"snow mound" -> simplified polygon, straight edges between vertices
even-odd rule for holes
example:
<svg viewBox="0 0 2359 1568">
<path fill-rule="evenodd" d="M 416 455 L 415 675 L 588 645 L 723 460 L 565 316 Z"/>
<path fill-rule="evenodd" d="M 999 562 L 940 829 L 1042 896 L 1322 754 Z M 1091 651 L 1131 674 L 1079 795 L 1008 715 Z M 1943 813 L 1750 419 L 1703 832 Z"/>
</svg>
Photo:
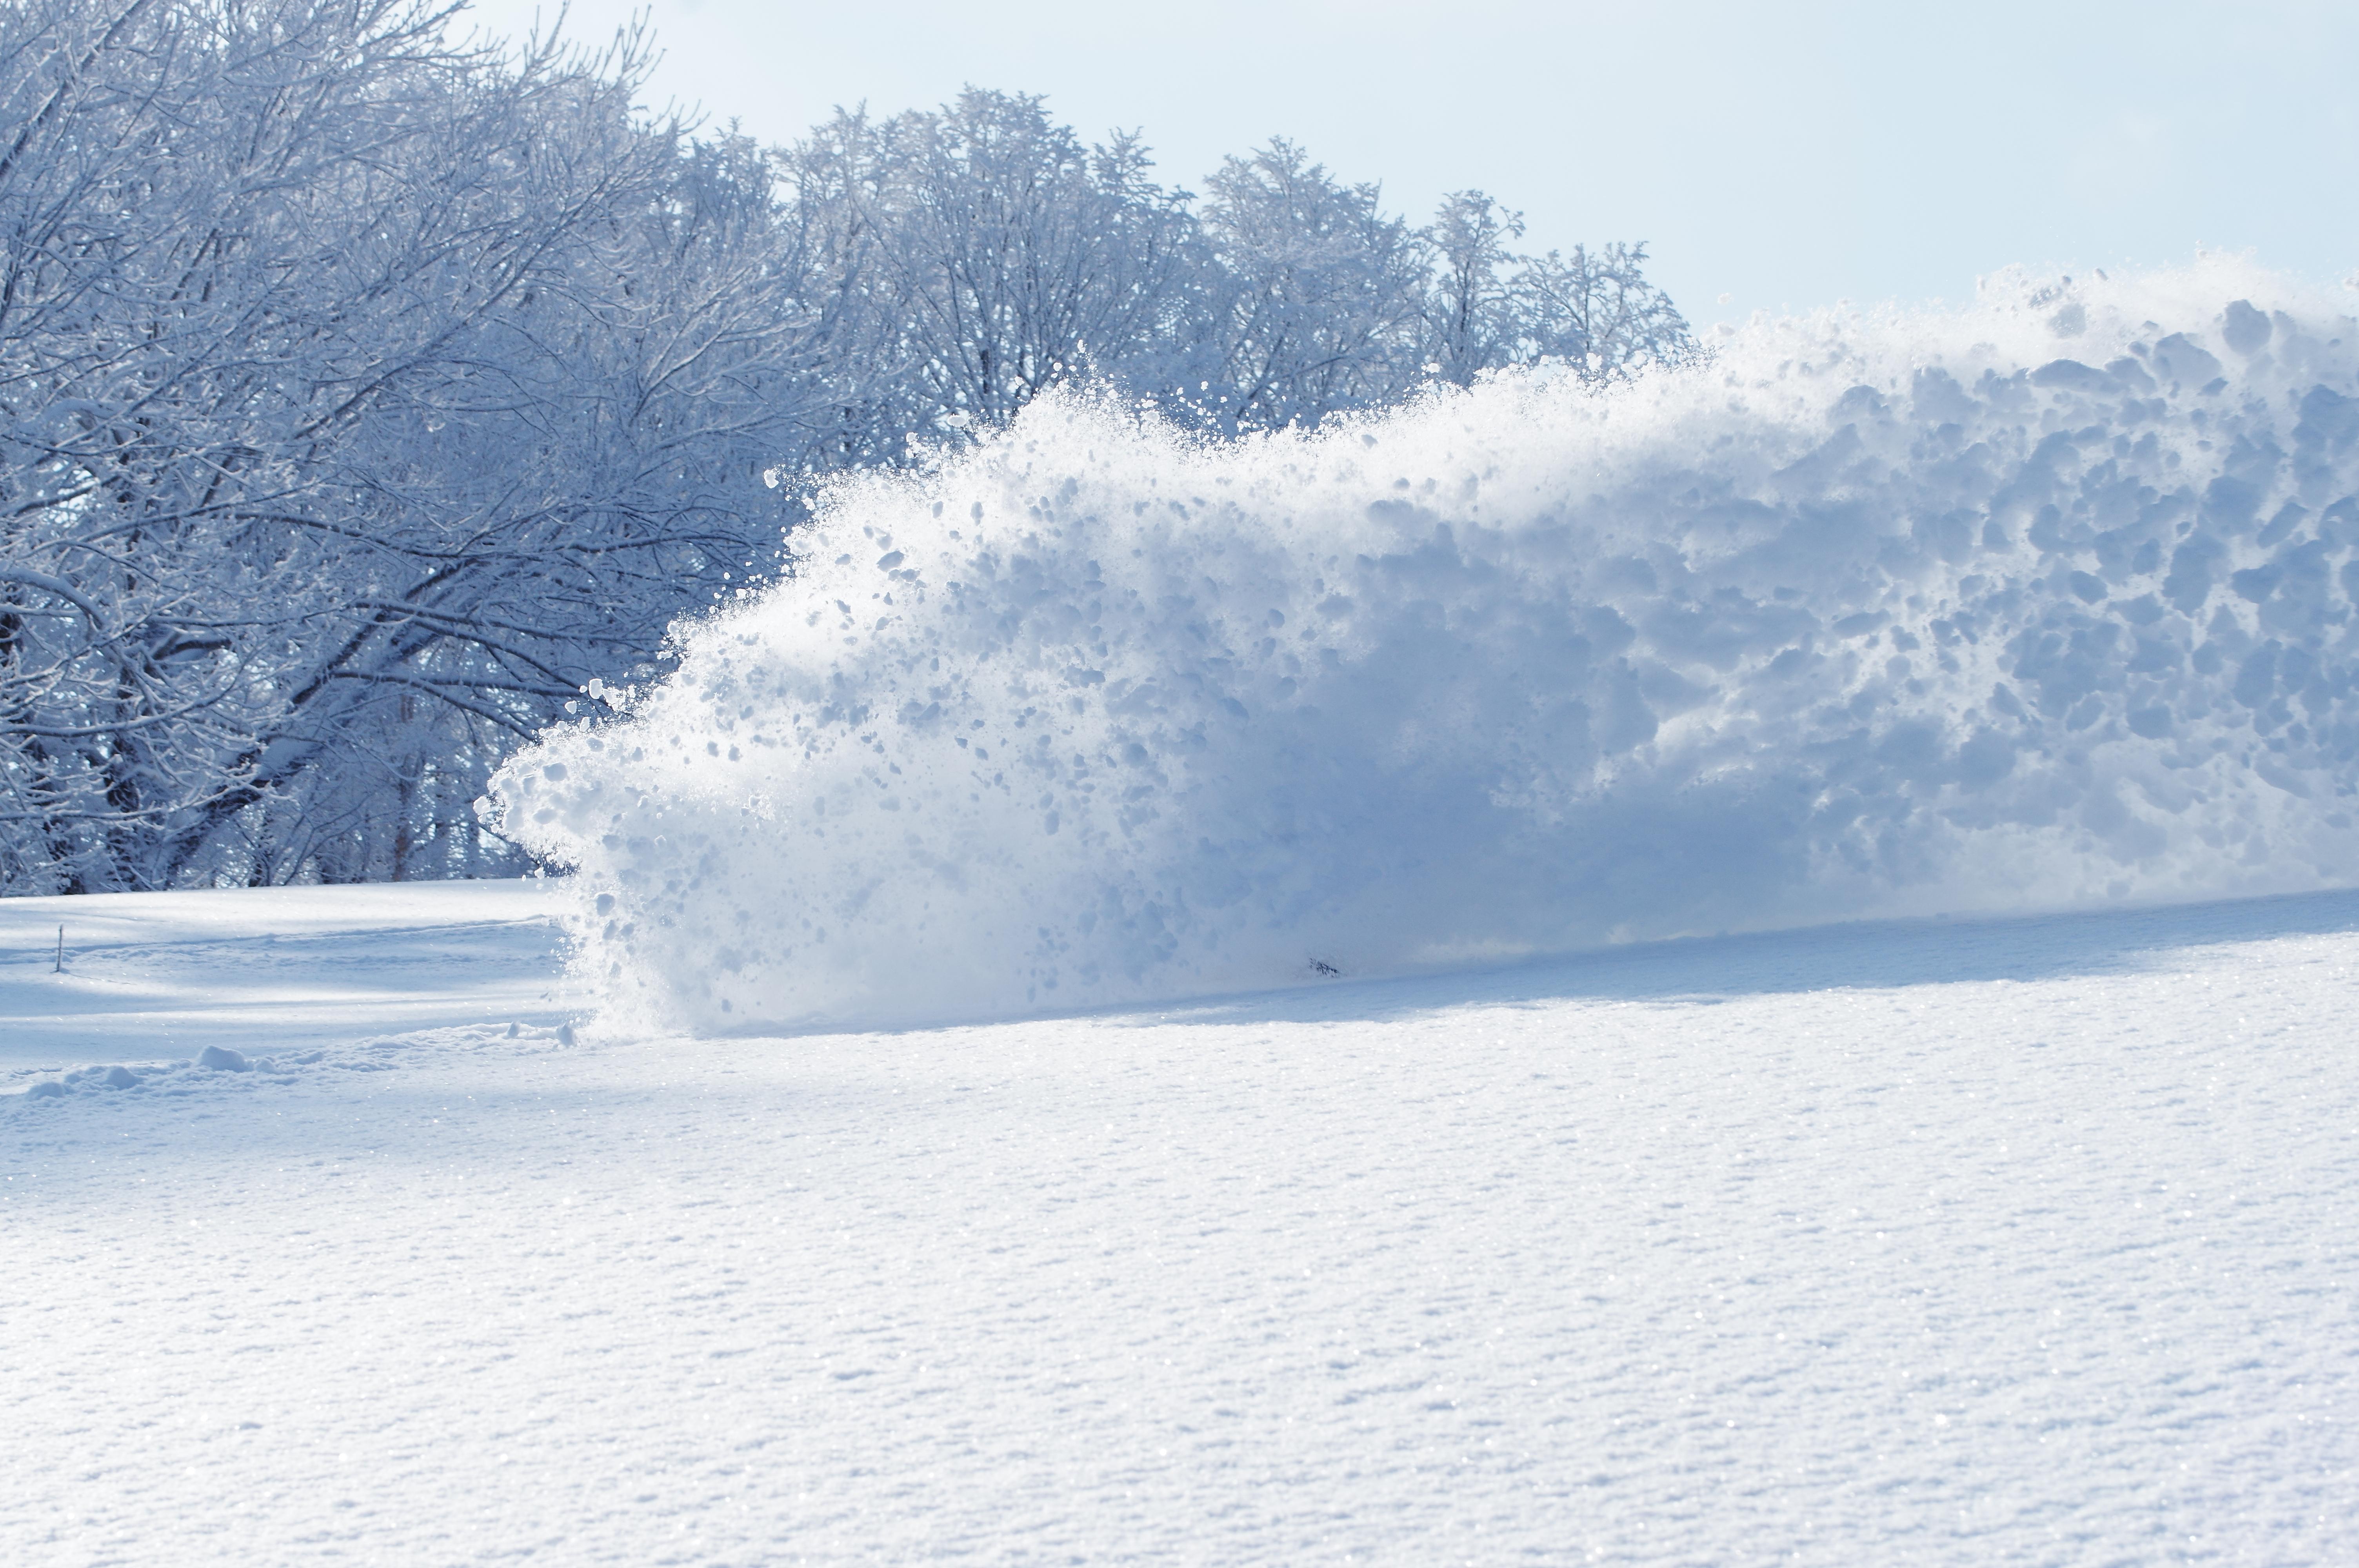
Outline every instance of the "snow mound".
<svg viewBox="0 0 2359 1568">
<path fill-rule="evenodd" d="M 701 1031 L 906 1022 L 1169 997 L 1621 940 L 1851 917 L 2221 896 L 2347 883 L 2359 841 L 2349 807 L 2359 735 L 2352 609 L 2359 589 L 2359 335 L 2342 301 L 2231 262 L 2129 280 L 2005 281 L 1959 312 L 1831 312 L 1720 330 L 1712 363 L 1600 395 L 1545 374 L 1510 378 L 1323 432 L 1199 446 L 1099 400 L 1046 398 L 1004 434 L 917 475 L 857 477 L 832 491 L 799 574 L 679 629 L 678 674 L 521 755 L 495 786 L 508 829 L 578 871 L 577 962 L 626 1022 Z"/>
</svg>

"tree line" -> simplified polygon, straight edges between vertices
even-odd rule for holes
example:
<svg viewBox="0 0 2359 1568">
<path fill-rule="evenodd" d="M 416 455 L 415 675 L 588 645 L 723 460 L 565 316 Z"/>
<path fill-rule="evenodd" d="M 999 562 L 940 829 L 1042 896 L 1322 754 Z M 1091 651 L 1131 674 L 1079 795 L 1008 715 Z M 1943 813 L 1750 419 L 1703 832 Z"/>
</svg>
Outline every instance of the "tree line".
<svg viewBox="0 0 2359 1568">
<path fill-rule="evenodd" d="M 1685 322 L 1645 276 L 1643 245 L 1518 255 L 1519 218 L 1471 189 L 1415 227 L 1284 140 L 1223 162 L 1200 196 L 1160 184 L 1135 135 L 1086 145 L 1036 97 L 972 90 L 943 108 L 879 118 L 846 112 L 785 149 L 638 109 L 649 58 L 644 35 L 586 51 L 541 37 L 513 47 L 461 36 L 439 0 L 19 0 L 0 16 L 0 892 L 26 893 L 506 874 L 524 864 L 472 811 L 493 768 L 597 681 L 650 674 L 670 622 L 791 567 L 791 530 L 817 478 L 975 438 L 1060 381 L 1098 381 L 1206 438 L 1302 426 L 1519 364 L 1605 381 L 1694 352 Z"/>
</svg>

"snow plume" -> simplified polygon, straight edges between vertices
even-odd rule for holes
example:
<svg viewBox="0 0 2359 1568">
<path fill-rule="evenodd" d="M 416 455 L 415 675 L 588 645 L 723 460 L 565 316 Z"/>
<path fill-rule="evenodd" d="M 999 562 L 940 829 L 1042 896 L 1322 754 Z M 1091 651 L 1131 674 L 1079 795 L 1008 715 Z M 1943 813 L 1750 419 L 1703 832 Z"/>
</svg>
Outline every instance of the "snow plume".
<svg viewBox="0 0 2359 1568">
<path fill-rule="evenodd" d="M 635 1022 L 702 1031 L 964 1017 L 1176 996 L 1628 939 L 1867 915 L 2181 899 L 2349 883 L 2359 858 L 2350 798 L 2359 780 L 2359 336 L 2345 304 L 2230 263 L 2130 280 L 2008 281 L 1961 312 L 1830 313 L 1721 330 L 1711 363 L 1599 394 L 1569 378 L 1510 377 L 1320 432 L 1197 445 L 1098 401 L 1055 396 L 930 472 L 857 478 L 833 491 L 799 574 L 678 630 L 678 673 L 520 757 L 498 784 L 506 822 L 542 854 L 579 867 L 581 965 Z"/>
</svg>

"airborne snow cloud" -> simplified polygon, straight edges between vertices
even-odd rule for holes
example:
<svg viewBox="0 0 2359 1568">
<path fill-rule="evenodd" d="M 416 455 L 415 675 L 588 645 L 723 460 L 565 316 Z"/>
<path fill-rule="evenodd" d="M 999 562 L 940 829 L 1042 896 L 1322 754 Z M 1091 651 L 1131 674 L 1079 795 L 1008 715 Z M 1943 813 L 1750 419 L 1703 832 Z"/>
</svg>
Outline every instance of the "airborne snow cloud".
<svg viewBox="0 0 2359 1568">
<path fill-rule="evenodd" d="M 853 478 L 827 495 L 799 573 L 678 629 L 678 672 L 518 757 L 496 790 L 507 824 L 543 855 L 578 867 L 580 965 L 620 1017 L 701 1031 L 1000 1014 L 1283 983 L 1323 966 L 1356 974 L 1617 940 L 1868 915 L 2194 898 L 2347 883 L 2359 841 L 2347 800 L 2359 730 L 2350 614 L 2359 579 L 2359 338 L 2347 302 L 2229 262 L 2130 279 L 2001 280 L 1962 311 L 1821 314 L 1723 330 L 1711 362 L 1600 393 L 1568 378 L 1515 374 L 1320 430 L 1201 444 L 1102 399 L 1050 396 L 984 443 L 919 473 Z"/>
</svg>

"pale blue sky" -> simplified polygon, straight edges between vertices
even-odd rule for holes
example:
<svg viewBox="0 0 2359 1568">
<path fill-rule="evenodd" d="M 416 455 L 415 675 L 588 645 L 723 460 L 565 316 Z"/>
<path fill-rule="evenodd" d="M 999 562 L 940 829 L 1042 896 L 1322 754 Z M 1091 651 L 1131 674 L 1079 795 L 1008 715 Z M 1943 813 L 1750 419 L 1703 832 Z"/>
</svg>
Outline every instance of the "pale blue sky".
<svg viewBox="0 0 2359 1568">
<path fill-rule="evenodd" d="M 1122 6 L 1062 0 L 809 5 L 746 0 L 655 0 L 647 8 L 667 55 L 653 88 L 771 140 L 790 140 L 840 103 L 884 113 L 940 103 L 965 82 L 1047 94 L 1051 112 L 1093 139 L 1115 125 L 1143 129 L 1168 182 L 1196 188 L 1222 156 L 1282 133 L 1350 179 L 1382 179 L 1390 206 L 1422 219 L 1443 189 L 1478 186 L 1527 214 L 1530 248 L 1621 238 L 1652 243 L 1658 276 L 1695 320 L 1837 300 L 1969 297 L 1976 276 L 2012 263 L 2062 267 L 2174 262 L 2203 248 L 2256 251 L 2262 262 L 2332 283 L 2359 269 L 2359 4 L 2272 0 L 2228 4 L 1791 4 L 1538 5 L 1514 0 L 1206 0 L 1183 7 Z M 569 32 L 603 39 L 634 9 L 630 0 L 575 0 Z M 481 0 L 477 20 L 498 33 L 528 27 L 537 0 Z"/>
</svg>

